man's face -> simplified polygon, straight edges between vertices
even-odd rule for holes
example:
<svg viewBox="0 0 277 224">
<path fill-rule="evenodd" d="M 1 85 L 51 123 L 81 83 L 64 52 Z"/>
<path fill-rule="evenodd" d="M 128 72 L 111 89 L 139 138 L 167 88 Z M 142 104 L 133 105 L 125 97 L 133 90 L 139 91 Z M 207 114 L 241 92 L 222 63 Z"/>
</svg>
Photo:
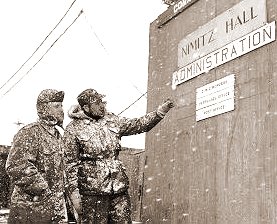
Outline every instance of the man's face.
<svg viewBox="0 0 277 224">
<path fill-rule="evenodd" d="M 106 102 L 101 99 L 102 98 L 98 98 L 93 100 L 88 104 L 83 106 L 84 111 L 88 116 L 96 119 L 100 119 L 100 118 L 104 117 L 104 116 L 106 112 Z"/>
<path fill-rule="evenodd" d="M 64 118 L 64 114 L 62 102 L 49 102 L 48 105 L 48 114 L 54 119 L 52 120 L 56 120 L 57 122 L 56 124 L 60 126 L 62 125 Z"/>
</svg>

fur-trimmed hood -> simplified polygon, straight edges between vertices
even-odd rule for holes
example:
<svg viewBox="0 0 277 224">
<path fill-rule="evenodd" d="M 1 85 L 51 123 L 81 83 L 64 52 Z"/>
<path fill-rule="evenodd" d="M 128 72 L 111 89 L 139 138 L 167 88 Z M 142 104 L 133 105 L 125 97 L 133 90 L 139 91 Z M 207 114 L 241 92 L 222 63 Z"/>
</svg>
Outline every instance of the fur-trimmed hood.
<svg viewBox="0 0 277 224">
<path fill-rule="evenodd" d="M 72 119 L 92 119 L 88 116 L 87 116 L 81 108 L 80 105 L 73 105 L 73 107 L 72 105 L 68 111 L 68 116 Z"/>
</svg>

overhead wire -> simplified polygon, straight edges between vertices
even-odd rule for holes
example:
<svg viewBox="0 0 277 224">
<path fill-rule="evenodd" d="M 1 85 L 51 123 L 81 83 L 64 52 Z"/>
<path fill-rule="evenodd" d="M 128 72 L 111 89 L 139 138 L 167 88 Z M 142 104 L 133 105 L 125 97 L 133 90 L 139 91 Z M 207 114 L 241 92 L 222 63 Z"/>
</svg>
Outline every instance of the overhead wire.
<svg viewBox="0 0 277 224">
<path fill-rule="evenodd" d="M 74 0 L 71 4 L 67 11 L 65 13 L 59 21 L 49 33 L 39 45 L 31 55 L 17 70 L 4 84 L 0 87 L 0 90 L 9 83 L 12 78 L 22 69 L 25 65 L 34 55 L 44 43 L 53 32 L 58 26 L 62 21 L 68 13 L 74 4 L 77 0 Z"/>
<path fill-rule="evenodd" d="M 109 54 L 106 48 L 101 40 L 94 29 L 92 25 L 89 21 L 86 15 L 86 13 L 84 10 L 84 16 L 86 21 L 90 28 L 90 29 L 102 47 L 109 57 Z M 146 95 L 147 92 L 143 94 L 135 84 L 129 80 L 129 81 L 134 88 L 140 93 L 138 94 L 142 94 L 135 102 L 131 103 L 131 105 L 129 106 L 120 113 L 122 113 L 126 110 L 128 109 L 137 102 L 144 96 L 147 98 Z"/>
<path fill-rule="evenodd" d="M 50 50 L 57 42 L 67 31 L 77 20 L 81 15 L 83 12 L 83 10 L 81 10 L 78 15 L 73 21 L 64 31 L 52 44 L 47 50 L 35 64 L 20 78 L 16 83 L 3 94 L 1 98 L 4 96 L 14 88 L 27 74 L 29 74 L 30 71 L 39 63 Z"/>
<path fill-rule="evenodd" d="M 120 115 L 136 103 L 144 96 L 147 98 L 147 94 L 151 92 L 151 93 L 157 91 L 156 88 L 151 88 L 149 89 L 137 99 L 123 110 L 119 113 L 117 114 Z M 164 86 L 167 86 L 168 84 L 169 83 L 165 83 Z"/>
<path fill-rule="evenodd" d="M 13 89 L 25 76 L 29 74 L 29 73 L 44 57 L 50 50 L 55 44 L 67 31 L 76 21 L 80 16 L 83 12 L 84 14 L 85 19 L 94 35 L 106 53 L 109 55 L 107 50 L 103 43 L 97 34 L 94 30 L 91 24 L 88 20 L 86 14 L 83 9 L 82 9 L 78 15 L 74 20 L 65 30 L 53 43 L 42 56 L 23 76 L 6 91 L 1 97 L 2 98 L 3 97 Z M 68 13 L 74 4 L 77 0 L 74 0 L 68 9 L 59 21 L 39 45 L 31 55 L 19 68 L 0 88 L 0 90 L 10 82 L 10 81 L 25 65 L 34 55 L 44 43 L 62 21 Z M 143 94 L 140 97 L 119 113 L 119 115 L 126 111 L 127 110 L 140 100 L 141 98 L 145 96 L 147 98 L 146 96 L 147 92 Z M 141 92 L 138 87 L 131 82 L 132 86 L 141 94 Z"/>
<path fill-rule="evenodd" d="M 127 110 L 137 102 L 144 96 L 148 93 L 146 92 L 143 94 L 137 99 L 127 107 L 118 114 L 119 115 L 120 115 Z"/>
<path fill-rule="evenodd" d="M 101 40 L 93 28 L 91 24 L 88 20 L 86 14 L 86 13 L 83 9 L 85 19 L 90 28 L 90 29 L 93 33 L 96 38 L 106 53 L 108 54 L 108 52 Z"/>
</svg>

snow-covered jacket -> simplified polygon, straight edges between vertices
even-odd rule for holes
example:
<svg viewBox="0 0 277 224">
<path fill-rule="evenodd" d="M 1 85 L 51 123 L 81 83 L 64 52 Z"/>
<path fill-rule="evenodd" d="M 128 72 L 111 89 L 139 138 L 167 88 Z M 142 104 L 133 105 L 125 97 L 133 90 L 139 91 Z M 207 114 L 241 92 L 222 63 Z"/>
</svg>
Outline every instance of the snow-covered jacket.
<svg viewBox="0 0 277 224">
<path fill-rule="evenodd" d="M 22 128 L 14 137 L 13 142 L 6 164 L 6 170 L 12 181 L 15 186 L 11 198 L 10 216 L 9 219 L 11 223 L 51 223 L 52 221 L 56 222 L 64 216 L 66 216 L 65 210 L 64 191 L 63 154 L 61 144 L 61 136 L 53 126 L 49 126 L 45 123 L 41 121 L 37 121 Z"/>
<path fill-rule="evenodd" d="M 120 140 L 122 136 L 133 135 L 148 131 L 154 127 L 158 122 L 162 120 L 162 117 L 158 115 L 156 111 L 151 112 L 139 118 L 130 119 L 118 116 L 112 113 L 108 113 L 102 118 L 98 120 L 95 120 L 85 115 L 79 106 L 74 106 L 69 112 L 69 117 L 73 119 L 68 125 L 65 130 L 64 137 L 64 146 L 66 166 L 66 170 L 69 181 L 69 192 L 73 192 L 77 187 L 81 194 L 86 195 L 107 195 L 120 193 L 126 191 L 128 188 L 129 182 L 122 162 L 118 159 L 118 155 L 121 148 Z"/>
</svg>

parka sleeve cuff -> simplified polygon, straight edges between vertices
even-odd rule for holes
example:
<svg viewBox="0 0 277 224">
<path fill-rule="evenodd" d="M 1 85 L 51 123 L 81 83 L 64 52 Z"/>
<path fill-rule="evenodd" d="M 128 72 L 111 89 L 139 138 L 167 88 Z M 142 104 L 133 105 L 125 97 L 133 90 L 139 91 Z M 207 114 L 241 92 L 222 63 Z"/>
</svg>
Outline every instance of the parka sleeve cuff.
<svg viewBox="0 0 277 224">
<path fill-rule="evenodd" d="M 161 112 L 162 111 L 157 110 L 156 112 L 157 114 L 160 118 L 164 118 L 166 114 Z"/>
</svg>

